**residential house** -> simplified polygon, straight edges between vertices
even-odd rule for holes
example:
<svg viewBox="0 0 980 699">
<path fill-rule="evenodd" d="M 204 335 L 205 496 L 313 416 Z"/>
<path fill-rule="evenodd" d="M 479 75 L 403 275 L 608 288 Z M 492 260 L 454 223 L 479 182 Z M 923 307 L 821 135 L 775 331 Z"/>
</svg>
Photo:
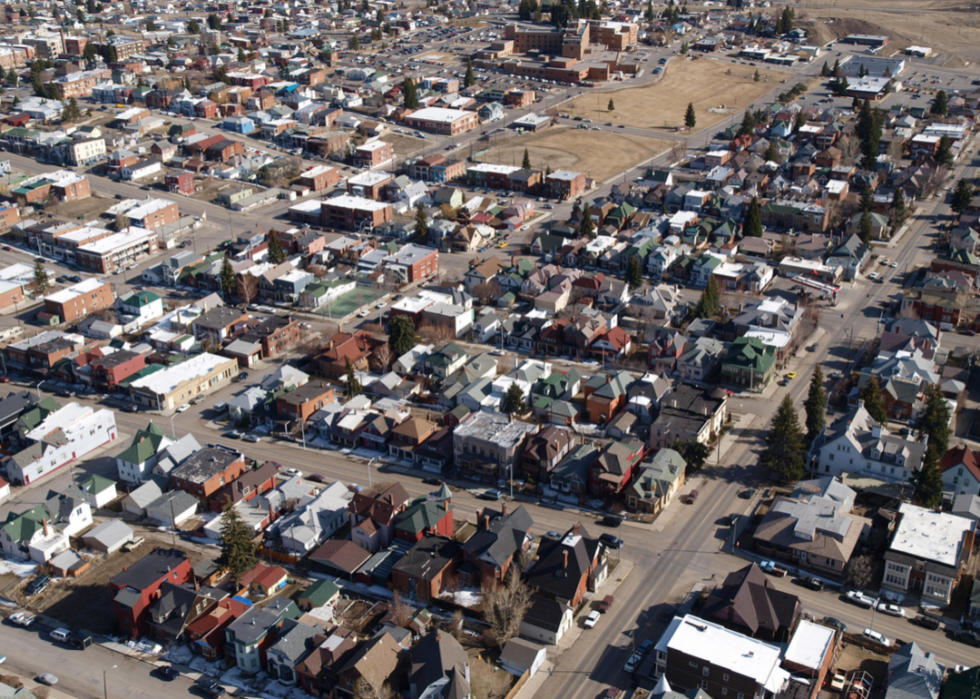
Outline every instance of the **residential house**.
<svg viewBox="0 0 980 699">
<path fill-rule="evenodd" d="M 503 581 L 514 558 L 521 551 L 528 551 L 531 544 L 533 520 L 524 507 L 519 506 L 508 514 L 505 502 L 499 512 L 485 507 L 477 511 L 477 532 L 462 544 L 462 559 L 467 565 L 461 567 L 459 572 L 462 584 L 468 586 L 479 586 L 485 581 Z"/>
<path fill-rule="evenodd" d="M 539 546 L 537 559 L 527 574 L 527 584 L 540 595 L 557 600 L 576 609 L 589 591 L 595 592 L 605 579 L 608 573 L 605 548 L 597 537 L 590 536 L 581 523 L 577 523 L 561 538 L 544 538 Z"/>
<path fill-rule="evenodd" d="M 657 514 L 672 501 L 686 480 L 686 462 L 678 452 L 669 448 L 662 448 L 657 451 L 649 462 L 644 461 L 640 464 L 636 478 L 626 492 L 627 505 L 631 510 Z"/>
<path fill-rule="evenodd" d="M 525 447 L 521 462 L 521 470 L 525 478 L 530 479 L 542 484 L 548 483 L 550 479 L 550 474 L 578 442 L 577 436 L 568 430 L 553 426 L 548 426 L 529 439 Z"/>
<path fill-rule="evenodd" d="M 185 553 L 176 549 L 156 548 L 110 579 L 110 589 L 113 599 L 117 625 L 122 634 L 138 640 L 149 632 L 149 613 L 151 604 L 161 597 L 161 587 L 165 583 L 180 585 L 190 581 L 192 575 L 191 564 Z"/>
<path fill-rule="evenodd" d="M 727 575 L 723 583 L 712 591 L 699 613 L 703 618 L 750 637 L 775 642 L 785 642 L 793 631 L 802 611 L 802 604 L 797 596 L 778 590 L 763 572 L 756 563 L 752 563 L 740 570 Z"/>
</svg>

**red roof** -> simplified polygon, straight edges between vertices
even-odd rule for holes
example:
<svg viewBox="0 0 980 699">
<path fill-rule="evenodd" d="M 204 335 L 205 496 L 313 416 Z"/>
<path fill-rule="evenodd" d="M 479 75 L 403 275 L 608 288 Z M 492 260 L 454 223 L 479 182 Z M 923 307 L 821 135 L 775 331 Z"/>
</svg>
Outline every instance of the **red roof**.
<svg viewBox="0 0 980 699">
<path fill-rule="evenodd" d="M 961 465 L 967 468 L 976 479 L 980 481 L 980 453 L 970 450 L 965 446 L 960 446 L 949 449 L 944 456 L 941 463 L 941 470 L 945 472 L 951 468 L 956 467 Z"/>
</svg>

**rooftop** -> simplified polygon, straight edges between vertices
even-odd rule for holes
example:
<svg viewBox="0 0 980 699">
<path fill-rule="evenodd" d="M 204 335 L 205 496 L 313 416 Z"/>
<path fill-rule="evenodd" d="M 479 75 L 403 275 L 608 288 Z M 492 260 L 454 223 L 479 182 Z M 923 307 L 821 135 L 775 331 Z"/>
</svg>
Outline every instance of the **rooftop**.
<svg viewBox="0 0 980 699">
<path fill-rule="evenodd" d="M 965 534 L 974 529 L 976 523 L 969 519 L 920 507 L 904 502 L 899 511 L 902 517 L 897 527 L 889 550 L 913 556 L 918 559 L 933 561 L 949 567 L 956 567 L 960 558 Z"/>
</svg>

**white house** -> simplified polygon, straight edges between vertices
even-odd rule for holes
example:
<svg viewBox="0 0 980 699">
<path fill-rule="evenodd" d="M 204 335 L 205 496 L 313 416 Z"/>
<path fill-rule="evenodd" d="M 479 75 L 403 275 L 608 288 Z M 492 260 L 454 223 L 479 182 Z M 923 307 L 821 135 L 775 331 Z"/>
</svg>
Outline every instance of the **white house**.
<svg viewBox="0 0 980 699">
<path fill-rule="evenodd" d="M 132 318 L 141 325 L 151 322 L 163 316 L 164 312 L 163 299 L 151 291 L 140 291 L 123 295 L 116 300 L 116 308 L 119 313 Z"/>
<path fill-rule="evenodd" d="M 520 678 L 526 671 L 529 677 L 533 677 L 546 659 L 546 648 L 521 638 L 511 638 L 506 644 L 499 658 L 499 662 L 502 668 Z"/>
<path fill-rule="evenodd" d="M 921 466 L 926 447 L 923 443 L 893 435 L 885 428 L 874 421 L 864 407 L 864 401 L 858 401 L 858 405 L 846 414 L 829 425 L 818 435 L 810 449 L 809 459 L 817 474 L 840 477 L 846 474 L 856 474 L 896 483 L 908 482 Z"/>
<path fill-rule="evenodd" d="M 302 496 L 294 512 L 276 521 L 274 526 L 279 534 L 281 545 L 287 550 L 302 553 L 309 551 L 330 537 L 346 523 L 348 518 L 348 504 L 353 498 L 353 493 L 342 483 L 338 481 L 332 484 L 317 494 L 306 494 Z"/>
<path fill-rule="evenodd" d="M 0 547 L 7 558 L 26 559 L 41 563 L 45 563 L 53 557 L 69 548 L 69 535 L 51 523 L 50 515 L 42 504 L 15 516 L 8 516 L 8 520 L 0 529 Z"/>
<path fill-rule="evenodd" d="M 39 479 L 65 465 L 83 457 L 102 446 L 115 440 L 118 434 L 113 411 L 106 409 L 98 410 L 72 402 L 45 417 L 36 427 L 23 435 L 30 445 L 10 458 L 7 465 L 8 477 L 14 482 L 28 484 Z"/>
<path fill-rule="evenodd" d="M 158 427 L 151 421 L 145 429 L 137 431 L 129 447 L 115 457 L 120 480 L 130 484 L 139 484 L 147 478 L 158 460 L 159 456 L 173 441 L 165 435 L 162 429 Z"/>
<path fill-rule="evenodd" d="M 967 446 L 961 445 L 948 450 L 941 463 L 944 494 L 952 498 L 959 495 L 980 495 L 980 452 L 973 451 Z"/>
<path fill-rule="evenodd" d="M 520 635 L 525 638 L 532 639 L 551 645 L 556 645 L 572 626 L 574 617 L 572 609 L 560 601 L 546 598 L 535 594 L 531 598 L 531 603 L 520 626 Z"/>
<path fill-rule="evenodd" d="M 125 180 L 139 180 L 160 172 L 163 170 L 163 164 L 158 160 L 153 158 L 140 161 L 130 166 L 120 169 L 120 177 Z"/>
</svg>

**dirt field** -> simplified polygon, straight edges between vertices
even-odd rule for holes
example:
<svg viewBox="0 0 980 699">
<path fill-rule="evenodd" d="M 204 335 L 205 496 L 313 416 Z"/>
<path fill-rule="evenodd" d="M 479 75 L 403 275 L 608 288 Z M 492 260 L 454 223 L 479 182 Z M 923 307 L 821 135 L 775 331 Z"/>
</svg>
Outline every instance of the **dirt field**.
<svg viewBox="0 0 980 699">
<path fill-rule="evenodd" d="M 422 148 L 430 144 L 426 141 L 418 138 L 396 133 L 392 129 L 381 136 L 381 140 L 393 145 L 396 160 L 400 160 L 414 155 L 421 152 Z"/>
<path fill-rule="evenodd" d="M 493 145 L 488 153 L 482 158 L 486 161 L 520 166 L 527 147 L 533 168 L 568 169 L 584 173 L 600 182 L 671 147 L 671 142 L 662 140 L 603 131 L 590 131 L 561 127 L 554 127 L 541 132 L 508 139 L 499 145 Z"/>
<path fill-rule="evenodd" d="M 758 70 L 763 79 L 755 83 L 753 79 L 756 68 L 714 60 L 679 60 L 675 58 L 671 60 L 663 78 L 657 83 L 642 87 L 583 95 L 561 110 L 570 115 L 646 128 L 672 128 L 683 124 L 685 111 L 690 101 L 695 107 L 697 121 L 695 130 L 699 130 L 728 118 L 725 114 L 706 111 L 713 107 L 743 107 L 779 85 L 786 74 L 760 66 Z M 615 111 L 605 111 L 611 97 L 614 101 Z M 770 82 L 765 81 L 766 75 L 771 75 Z"/>
<path fill-rule="evenodd" d="M 118 202 L 114 199 L 94 196 L 82 200 L 63 203 L 47 207 L 46 211 L 55 216 L 77 219 L 93 219 L 97 218 L 110 207 Z"/>
</svg>

